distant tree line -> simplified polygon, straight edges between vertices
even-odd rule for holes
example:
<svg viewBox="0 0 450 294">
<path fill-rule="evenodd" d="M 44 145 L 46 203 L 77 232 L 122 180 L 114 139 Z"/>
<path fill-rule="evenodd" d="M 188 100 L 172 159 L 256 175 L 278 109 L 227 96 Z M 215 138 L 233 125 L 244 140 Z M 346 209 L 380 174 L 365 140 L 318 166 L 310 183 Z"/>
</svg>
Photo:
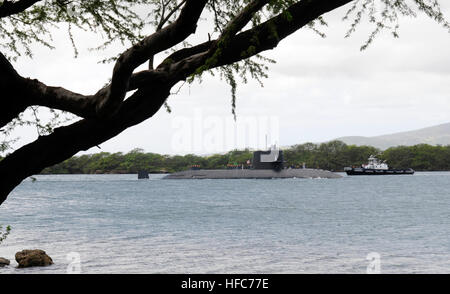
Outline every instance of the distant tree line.
<svg viewBox="0 0 450 294">
<path fill-rule="evenodd" d="M 304 163 L 308 168 L 317 168 L 335 171 L 342 171 L 345 166 L 359 166 L 365 163 L 370 155 L 377 155 L 381 160 L 386 160 L 391 167 L 400 168 L 406 168 L 410 167 L 418 171 L 450 171 L 450 146 L 432 146 L 424 144 L 413 146 L 402 146 L 390 148 L 384 151 L 370 146 L 362 146 L 348 145 L 339 141 L 332 141 L 327 143 L 317 144 L 309 143 L 297 145 L 284 149 L 285 167 L 302 167 Z M 146 153 L 141 149 L 136 149 L 128 153 L 109 153 L 105 152 L 89 155 L 75 156 L 63 162 L 47 168 L 43 172 L 43 174 L 104 174 L 113 173 L 117 174 L 136 173 L 140 170 L 146 170 L 153 173 L 174 172 L 188 169 L 195 165 L 199 165 L 203 169 L 222 169 L 232 166 L 246 165 L 248 160 L 252 160 L 253 154 L 251 150 L 236 150 L 223 154 L 217 154 L 209 156 L 199 156 L 190 154 L 183 156 L 174 156 Z"/>
</svg>

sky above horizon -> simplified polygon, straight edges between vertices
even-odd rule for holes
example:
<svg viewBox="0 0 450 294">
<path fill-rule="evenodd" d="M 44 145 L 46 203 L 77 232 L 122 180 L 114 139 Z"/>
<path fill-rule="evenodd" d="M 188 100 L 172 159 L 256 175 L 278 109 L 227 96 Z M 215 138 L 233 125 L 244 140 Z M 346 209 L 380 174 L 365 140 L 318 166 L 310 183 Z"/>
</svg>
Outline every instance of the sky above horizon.
<svg viewBox="0 0 450 294">
<path fill-rule="evenodd" d="M 141 148 L 148 152 L 167 154 L 207 154 L 224 152 L 236 148 L 261 148 L 274 143 L 285 146 L 309 142 L 321 142 L 344 136 L 374 136 L 417 129 L 450 122 L 450 33 L 440 25 L 420 13 L 417 18 L 402 18 L 400 22 L 400 39 L 395 39 L 387 32 L 382 33 L 369 48 L 361 53 L 360 49 L 372 30 L 366 22 L 361 24 L 353 37 L 343 38 L 351 23 L 340 20 L 345 15 L 345 7 L 325 15 L 328 26 L 320 29 L 328 35 L 324 40 L 309 29 L 302 29 L 280 43 L 277 49 L 262 54 L 278 62 L 271 65 L 263 88 L 254 81 L 244 84 L 239 84 L 237 92 L 237 122 L 233 121 L 231 110 L 231 95 L 229 86 L 217 77 L 205 76 L 201 84 L 184 85 L 177 94 L 170 97 L 168 101 L 172 111 L 169 115 L 163 107 L 154 117 L 139 125 L 128 129 L 118 136 L 100 145 L 102 152 L 127 152 L 135 148 Z M 78 34 L 79 57 L 74 60 L 70 42 L 63 31 L 54 36 L 57 50 L 36 47 L 33 59 L 21 58 L 14 65 L 22 76 L 37 78 L 48 85 L 59 86 L 84 94 L 93 94 L 107 82 L 111 75 L 113 64 L 98 64 L 98 61 L 122 50 L 119 46 L 103 52 L 93 52 L 86 49 L 95 46 L 96 36 Z M 15 134 L 22 137 L 21 144 L 37 139 L 34 128 L 22 128 Z M 450 2 L 441 1 L 444 14 L 450 19 Z M 86 153 L 99 152 L 99 148 L 93 148 Z"/>
</svg>

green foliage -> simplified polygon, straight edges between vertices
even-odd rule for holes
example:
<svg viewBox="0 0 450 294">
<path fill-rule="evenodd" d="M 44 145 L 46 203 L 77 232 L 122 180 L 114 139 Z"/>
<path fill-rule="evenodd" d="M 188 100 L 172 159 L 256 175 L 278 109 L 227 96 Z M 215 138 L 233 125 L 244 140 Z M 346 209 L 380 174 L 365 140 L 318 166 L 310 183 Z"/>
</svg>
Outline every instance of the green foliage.
<svg viewBox="0 0 450 294">
<path fill-rule="evenodd" d="M 6 227 L 4 232 L 3 229 L 2 225 L 0 225 L 0 244 L 5 240 L 10 233 L 11 231 L 11 227 L 9 226 Z"/>
<path fill-rule="evenodd" d="M 410 167 L 416 170 L 431 171 L 437 171 L 450 170 L 450 146 L 432 146 L 424 144 L 413 146 L 412 147 L 402 146 L 390 148 L 383 152 L 382 158 L 388 161 L 393 166 L 400 168 Z"/>
<path fill-rule="evenodd" d="M 412 168 L 419 171 L 439 171 L 450 170 L 450 146 L 440 146 L 420 145 L 408 147 L 402 146 L 388 149 L 383 152 L 375 147 L 348 145 L 338 140 L 320 144 L 307 143 L 284 149 L 284 158 L 287 166 L 302 167 L 304 162 L 307 167 L 324 169 L 334 171 L 342 171 L 345 166 L 359 166 L 366 163 L 370 155 L 377 155 L 388 162 L 391 167 L 402 168 Z M 102 153 L 78 156 L 44 170 L 43 174 L 84 174 L 107 173 L 136 173 L 140 170 L 147 170 L 154 173 L 163 172 L 174 172 L 189 169 L 193 165 L 199 165 L 204 169 L 223 169 L 230 165 L 245 165 L 248 160 L 252 160 L 253 154 L 251 150 L 234 150 L 224 154 L 219 154 L 203 157 L 190 154 L 183 156 L 172 156 L 147 153 L 140 149 L 136 149 L 126 154 L 118 153 Z"/>
<path fill-rule="evenodd" d="M 54 166 L 48 168 L 43 171 L 44 174 L 84 174 L 107 173 L 136 173 L 140 170 L 147 170 L 150 172 L 173 172 L 185 170 L 190 168 L 194 165 L 201 165 L 202 168 L 213 169 L 220 169 L 225 168 L 229 164 L 245 164 L 248 160 L 252 158 L 252 154 L 249 150 L 239 151 L 236 150 L 222 155 L 214 155 L 207 157 L 203 157 L 190 154 L 183 156 L 175 156 L 161 155 L 153 153 L 145 153 L 140 149 L 136 149 L 126 154 L 118 153 L 101 153 L 90 155 L 85 155 L 74 157 Z"/>
<path fill-rule="evenodd" d="M 351 36 L 356 30 L 362 21 L 364 17 L 368 17 L 368 22 L 373 25 L 373 29 L 365 43 L 361 46 L 361 50 L 367 49 L 377 36 L 383 31 L 388 30 L 394 38 L 399 38 L 399 23 L 400 17 L 417 17 L 417 10 L 423 13 L 440 24 L 446 29 L 450 29 L 450 25 L 446 20 L 440 8 L 439 0 L 416 0 L 406 1 L 378 0 L 355 0 L 350 7 L 342 20 L 353 20 L 345 37 Z"/>
<path fill-rule="evenodd" d="M 287 166 L 301 167 L 304 162 L 306 166 L 312 168 L 318 168 L 335 171 L 341 171 L 345 166 L 358 165 L 365 163 L 370 155 L 377 154 L 381 151 L 371 146 L 351 146 L 339 141 L 331 141 L 331 142 L 319 144 L 308 143 L 300 145 L 296 145 L 284 151 L 284 158 Z"/>
<path fill-rule="evenodd" d="M 137 12 L 140 6 L 146 4 L 154 4 L 160 1 L 152 0 L 128 0 L 124 1 L 104 0 L 45 0 L 37 3 L 23 12 L 4 18 L 0 18 L 0 39 L 2 39 L 1 47 L 5 48 L 10 57 L 16 58 L 24 54 L 30 57 L 34 56 L 30 45 L 36 43 L 49 48 L 54 48 L 52 37 L 52 29 L 61 25 L 67 29 L 68 37 L 74 46 L 75 56 L 77 52 L 72 32 L 75 27 L 85 31 L 91 31 L 104 37 L 103 43 L 98 45 L 97 49 L 102 49 L 117 41 L 124 43 L 128 41 L 134 43 L 143 37 L 141 32 L 146 23 L 146 19 Z"/>
<path fill-rule="evenodd" d="M 378 155 L 381 159 L 386 160 L 390 167 L 397 168 L 412 168 L 418 171 L 450 171 L 450 146 L 432 146 L 424 144 L 413 146 L 402 146 L 390 148 L 384 151 L 378 149 L 371 146 L 363 146 L 347 145 L 338 141 L 334 141 L 317 145 L 309 143 L 301 145 L 294 146 L 284 152 L 286 161 L 288 165 L 301 166 L 304 162 L 308 166 L 314 168 L 320 168 L 328 170 L 341 171 L 346 166 L 359 166 L 364 163 L 367 163 L 367 160 L 370 155 Z"/>
</svg>

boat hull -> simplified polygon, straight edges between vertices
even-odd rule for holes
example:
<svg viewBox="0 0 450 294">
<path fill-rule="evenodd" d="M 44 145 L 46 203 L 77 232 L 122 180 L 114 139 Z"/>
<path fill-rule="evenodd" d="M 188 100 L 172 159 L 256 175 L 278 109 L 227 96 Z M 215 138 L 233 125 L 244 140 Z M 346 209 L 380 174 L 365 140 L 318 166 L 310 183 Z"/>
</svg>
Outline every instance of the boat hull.
<svg viewBox="0 0 450 294">
<path fill-rule="evenodd" d="M 412 169 L 398 169 L 378 170 L 374 169 L 354 168 L 349 168 L 344 171 L 349 175 L 353 176 L 354 175 L 412 175 L 416 172 Z"/>
</svg>

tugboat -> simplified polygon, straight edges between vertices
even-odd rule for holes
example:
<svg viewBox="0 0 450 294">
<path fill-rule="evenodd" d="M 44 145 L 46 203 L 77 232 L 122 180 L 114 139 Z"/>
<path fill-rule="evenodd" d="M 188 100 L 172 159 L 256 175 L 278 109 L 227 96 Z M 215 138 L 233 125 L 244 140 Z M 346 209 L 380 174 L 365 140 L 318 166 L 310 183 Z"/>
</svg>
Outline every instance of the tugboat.
<svg viewBox="0 0 450 294">
<path fill-rule="evenodd" d="M 413 175 L 415 171 L 411 168 L 405 169 L 391 169 L 385 161 L 381 162 L 375 156 L 371 155 L 368 160 L 368 164 L 364 165 L 360 167 L 345 167 L 344 170 L 348 175 Z"/>
</svg>

